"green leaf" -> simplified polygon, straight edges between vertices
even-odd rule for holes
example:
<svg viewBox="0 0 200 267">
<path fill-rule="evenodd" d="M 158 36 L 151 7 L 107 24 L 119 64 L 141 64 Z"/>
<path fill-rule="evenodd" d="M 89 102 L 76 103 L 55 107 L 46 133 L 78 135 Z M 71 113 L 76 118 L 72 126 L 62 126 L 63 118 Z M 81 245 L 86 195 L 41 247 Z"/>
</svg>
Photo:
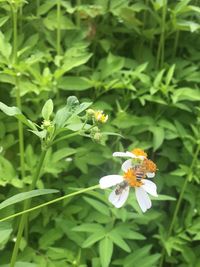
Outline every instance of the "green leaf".
<svg viewBox="0 0 200 267">
<path fill-rule="evenodd" d="M 38 265 L 34 263 L 24 262 L 18 261 L 15 263 L 15 267 L 37 267 Z M 1 267 L 8 267 L 11 265 L 9 264 L 3 264 L 5 265 L 1 265 Z"/>
<path fill-rule="evenodd" d="M 0 52 L 7 60 L 11 54 L 12 48 L 10 44 L 11 43 L 9 43 L 6 41 L 4 36 L 0 30 Z"/>
<path fill-rule="evenodd" d="M 105 230 L 103 229 L 99 231 L 94 233 L 94 234 L 91 235 L 83 242 L 82 247 L 83 248 L 89 247 L 95 243 L 103 238 L 104 238 L 105 234 Z"/>
<path fill-rule="evenodd" d="M 0 110 L 2 110 L 5 114 L 9 116 L 13 116 L 19 120 L 27 126 L 33 130 L 37 130 L 37 129 L 33 122 L 32 122 L 25 117 L 18 108 L 13 106 L 14 107 L 10 107 L 5 104 L 1 102 L 0 103 Z"/>
<path fill-rule="evenodd" d="M 57 80 L 65 73 L 74 68 L 84 64 L 85 63 L 91 58 L 92 54 L 84 53 L 86 54 L 81 54 L 76 56 L 70 53 L 70 50 L 65 56 L 64 63 L 61 67 L 56 70 L 54 76 L 55 74 L 55 79 L 57 79 Z"/>
<path fill-rule="evenodd" d="M 107 206 L 99 201 L 97 200 L 92 199 L 87 197 L 83 197 L 85 201 L 89 203 L 92 207 L 101 213 L 105 215 L 109 216 L 110 214 L 108 206 Z"/>
<path fill-rule="evenodd" d="M 0 103 L 0 108 L 5 114 L 9 116 L 13 116 L 20 115 L 21 113 L 21 112 L 18 108 L 13 106 L 14 107 L 10 107 L 5 104 L 1 102 Z"/>
<path fill-rule="evenodd" d="M 93 85 L 92 85 L 91 81 L 83 77 L 68 76 L 64 76 L 66 77 L 61 78 L 58 83 L 58 87 L 64 90 L 70 90 L 81 91 L 86 90 L 90 88 L 92 88 Z"/>
<path fill-rule="evenodd" d="M 55 122 L 58 128 L 60 128 L 64 127 L 68 119 L 75 113 L 79 106 L 79 102 L 77 98 L 75 96 L 71 96 L 67 98 L 67 103 L 65 107 L 60 109 L 56 114 L 55 117 Z"/>
<path fill-rule="evenodd" d="M 49 100 L 47 100 L 42 109 L 42 116 L 45 120 L 49 120 L 50 117 L 53 111 L 53 102 L 50 98 Z"/>
<path fill-rule="evenodd" d="M 0 249 L 2 250 L 7 242 L 8 241 L 13 229 L 12 228 L 11 224 L 7 222 L 1 222 L 0 225 Z"/>
<path fill-rule="evenodd" d="M 168 71 L 166 77 L 165 82 L 166 80 L 166 82 L 167 87 L 170 83 L 173 77 L 175 68 L 175 64 L 173 64 Z"/>
<path fill-rule="evenodd" d="M 59 192 L 58 190 L 52 189 L 36 189 L 38 190 L 33 190 L 26 192 L 17 194 L 11 197 L 0 203 L 0 209 L 2 209 L 9 206 L 25 200 L 28 199 L 38 196 L 44 195 L 46 194 L 50 194 Z"/>
<path fill-rule="evenodd" d="M 46 249 L 55 243 L 55 241 L 60 239 L 63 235 L 64 234 L 62 230 L 59 228 L 52 228 L 54 229 L 46 230 L 40 238 L 39 241 L 39 247 L 43 249 Z"/>
<path fill-rule="evenodd" d="M 155 200 L 158 201 L 175 201 L 176 199 L 176 198 L 171 196 L 160 194 L 159 193 L 158 197 L 152 197 L 154 196 L 150 197 L 155 201 Z"/>
<path fill-rule="evenodd" d="M 196 88 L 197 89 L 187 88 L 179 88 L 181 89 L 176 89 L 174 92 L 173 96 L 172 97 L 173 103 L 176 103 L 180 101 L 200 101 L 200 89 Z"/>
<path fill-rule="evenodd" d="M 151 126 L 150 129 L 152 131 L 153 135 L 153 150 L 155 151 L 161 146 L 163 142 L 165 137 L 165 133 L 163 128 L 155 126 Z"/>
<path fill-rule="evenodd" d="M 117 233 L 117 229 L 113 229 L 115 230 L 112 230 L 109 234 L 110 239 L 119 247 L 121 248 L 127 252 L 131 252 L 131 250 L 127 244 L 122 238 L 118 232 Z"/>
<path fill-rule="evenodd" d="M 108 267 L 110 263 L 113 251 L 113 244 L 112 240 L 108 237 L 106 236 L 105 238 L 100 241 L 99 246 L 99 250 L 101 265 L 103 267 Z"/>
<path fill-rule="evenodd" d="M 52 160 L 53 162 L 57 162 L 64 158 L 68 158 L 67 157 L 72 155 L 76 153 L 77 152 L 76 149 L 75 149 L 68 147 L 67 148 L 63 148 L 55 152 L 54 152 Z"/>
<path fill-rule="evenodd" d="M 82 224 L 73 228 L 72 230 L 78 232 L 92 232 L 92 233 L 104 230 L 102 226 L 98 224 L 92 223 L 84 223 L 86 224 Z"/>
</svg>

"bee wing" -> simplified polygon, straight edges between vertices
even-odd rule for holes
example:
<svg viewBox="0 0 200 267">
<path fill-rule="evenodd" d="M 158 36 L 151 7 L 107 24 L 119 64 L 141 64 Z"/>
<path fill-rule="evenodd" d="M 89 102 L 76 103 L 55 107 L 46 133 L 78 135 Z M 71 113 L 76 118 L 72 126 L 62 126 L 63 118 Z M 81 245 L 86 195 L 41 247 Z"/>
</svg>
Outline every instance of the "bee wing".
<svg viewBox="0 0 200 267">
<path fill-rule="evenodd" d="M 117 208 L 119 208 L 123 206 L 127 199 L 129 194 L 129 186 L 128 186 L 124 188 L 120 194 L 116 194 L 115 192 L 116 188 L 110 193 L 109 198 L 109 202 L 110 202 Z"/>
</svg>

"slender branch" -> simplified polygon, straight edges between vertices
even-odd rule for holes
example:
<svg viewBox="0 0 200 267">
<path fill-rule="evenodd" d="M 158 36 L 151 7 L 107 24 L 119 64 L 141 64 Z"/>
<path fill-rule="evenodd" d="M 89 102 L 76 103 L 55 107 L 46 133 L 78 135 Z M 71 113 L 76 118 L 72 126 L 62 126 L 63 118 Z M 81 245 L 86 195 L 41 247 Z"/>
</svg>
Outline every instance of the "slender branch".
<svg viewBox="0 0 200 267">
<path fill-rule="evenodd" d="M 80 26 L 80 17 L 79 12 L 76 11 L 76 24 L 79 28 Z M 78 9 L 81 4 L 81 0 L 76 0 L 76 5 L 77 11 Z"/>
<path fill-rule="evenodd" d="M 14 267 L 17 257 L 20 244 L 20 243 L 25 225 L 25 224 L 27 220 L 27 214 L 23 214 L 20 220 L 17 236 L 15 245 L 13 251 L 10 264 L 10 267 Z M 34 189 L 37 181 L 40 175 L 40 174 L 43 164 L 47 150 L 43 150 L 41 155 L 40 158 L 39 163 L 38 163 L 36 171 L 33 177 L 32 183 L 30 187 L 30 190 Z M 30 199 L 26 201 L 25 200 L 24 207 L 24 211 L 28 209 L 30 209 L 29 208 L 31 204 L 31 200 Z"/>
<path fill-rule="evenodd" d="M 57 0 L 57 32 L 56 47 L 57 55 L 60 55 L 61 53 L 61 0 Z"/>
<path fill-rule="evenodd" d="M 36 206 L 32 208 L 27 209 L 12 215 L 6 217 L 2 219 L 0 219 L 0 222 L 5 221 L 9 219 L 14 218 L 21 215 L 24 215 L 31 212 L 41 208 L 43 207 L 57 202 L 68 198 L 71 197 L 87 192 L 92 190 L 100 188 L 99 187 L 99 185 L 94 185 L 96 186 L 93 186 L 83 189 L 80 190 L 63 196 L 52 200 L 42 204 Z"/>
<path fill-rule="evenodd" d="M 162 69 L 164 61 L 164 56 L 165 40 L 165 26 L 166 20 L 167 4 L 167 0 L 164 0 L 162 9 L 162 13 L 161 28 L 161 32 L 159 44 L 157 54 L 156 66 L 157 68 L 161 67 Z"/>
<path fill-rule="evenodd" d="M 13 60 L 13 64 L 16 65 L 18 61 L 17 50 L 18 52 L 18 20 L 17 16 L 18 14 L 18 10 L 16 6 L 12 5 L 11 4 L 11 9 L 13 24 L 13 49 L 12 53 Z M 21 121 L 18 121 L 18 128 L 19 144 L 20 164 L 21 172 L 21 176 L 22 180 L 25 176 L 25 172 L 24 149 L 24 142 L 23 125 Z M 15 81 L 16 95 L 16 103 L 17 107 L 21 110 L 21 101 L 20 92 L 19 77 L 16 73 Z"/>
</svg>

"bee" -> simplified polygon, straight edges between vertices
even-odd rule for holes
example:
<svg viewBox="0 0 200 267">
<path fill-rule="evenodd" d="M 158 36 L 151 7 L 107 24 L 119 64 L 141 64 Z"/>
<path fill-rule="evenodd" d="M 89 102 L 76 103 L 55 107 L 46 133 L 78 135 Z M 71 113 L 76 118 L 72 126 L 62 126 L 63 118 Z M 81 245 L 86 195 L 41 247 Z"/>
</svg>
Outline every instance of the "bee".
<svg viewBox="0 0 200 267">
<path fill-rule="evenodd" d="M 143 166 L 139 165 L 138 165 L 134 166 L 134 167 L 136 178 L 138 181 L 141 181 L 141 179 L 145 178 L 146 174 L 145 169 L 144 170 Z"/>
<path fill-rule="evenodd" d="M 115 194 L 117 195 L 121 195 L 123 191 L 127 188 L 128 184 L 128 182 L 126 181 L 124 181 L 117 185 L 116 189 L 115 187 Z"/>
</svg>

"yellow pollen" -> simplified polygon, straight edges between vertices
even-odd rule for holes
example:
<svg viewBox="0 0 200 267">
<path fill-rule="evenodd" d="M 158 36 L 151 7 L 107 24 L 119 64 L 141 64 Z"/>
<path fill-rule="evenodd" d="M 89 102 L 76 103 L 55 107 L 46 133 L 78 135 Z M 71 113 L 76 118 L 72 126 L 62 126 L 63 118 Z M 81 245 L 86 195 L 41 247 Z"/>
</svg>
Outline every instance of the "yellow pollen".
<svg viewBox="0 0 200 267">
<path fill-rule="evenodd" d="M 103 111 L 96 111 L 94 115 L 94 116 L 96 120 L 97 121 L 102 123 L 106 123 L 108 119 L 108 115 L 103 114 Z"/>
<path fill-rule="evenodd" d="M 156 172 L 157 168 L 156 164 L 151 160 L 148 159 L 144 159 L 143 164 L 146 170 L 146 172 Z"/>
<path fill-rule="evenodd" d="M 143 184 L 142 182 L 137 180 L 136 175 L 136 174 L 135 170 L 130 168 L 130 169 L 127 170 L 127 172 L 125 172 L 123 178 L 124 176 L 124 178 L 128 183 L 131 187 L 139 187 Z"/>
<path fill-rule="evenodd" d="M 136 148 L 132 150 L 131 153 L 135 154 L 137 156 L 142 156 L 147 157 L 147 153 L 145 153 L 142 149 L 138 148 Z"/>
</svg>

